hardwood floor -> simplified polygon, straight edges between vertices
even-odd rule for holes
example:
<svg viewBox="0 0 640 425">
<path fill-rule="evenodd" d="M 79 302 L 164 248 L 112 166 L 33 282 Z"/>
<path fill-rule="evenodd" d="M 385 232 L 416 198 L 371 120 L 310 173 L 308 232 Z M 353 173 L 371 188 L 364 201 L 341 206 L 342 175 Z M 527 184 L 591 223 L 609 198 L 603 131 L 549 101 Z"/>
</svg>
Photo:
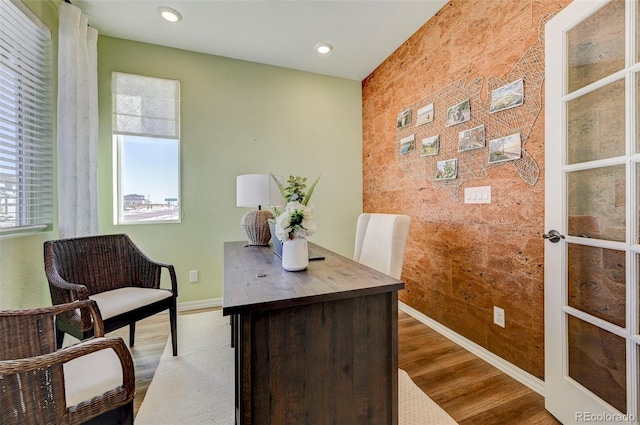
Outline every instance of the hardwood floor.
<svg viewBox="0 0 640 425">
<path fill-rule="evenodd" d="M 544 398 L 532 390 L 438 333 L 402 311 L 399 314 L 399 367 L 405 370 L 419 387 L 461 425 L 487 425 L 510 424 L 529 425 L 560 424 L 544 407 Z"/>
<path fill-rule="evenodd" d="M 461 425 L 496 425 L 503 424 L 536 425 L 559 424 L 557 420 L 545 410 L 543 397 L 418 321 L 404 312 L 399 312 L 399 367 L 405 370 L 425 393 L 445 410 Z M 169 336 L 168 314 L 162 313 L 139 322 L 136 331 L 136 343 L 132 350 L 136 373 L 136 395 L 134 409 L 136 414 L 150 384 Z M 111 333 L 120 336 L 128 343 L 128 328 Z M 180 312 L 181 315 L 198 313 L 205 310 Z"/>
</svg>

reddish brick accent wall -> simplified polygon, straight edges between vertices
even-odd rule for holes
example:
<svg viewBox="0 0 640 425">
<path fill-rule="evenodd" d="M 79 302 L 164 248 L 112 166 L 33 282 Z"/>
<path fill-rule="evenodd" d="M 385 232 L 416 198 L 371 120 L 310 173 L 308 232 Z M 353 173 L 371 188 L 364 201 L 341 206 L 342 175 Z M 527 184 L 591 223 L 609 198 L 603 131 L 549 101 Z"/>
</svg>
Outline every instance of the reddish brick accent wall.
<svg viewBox="0 0 640 425">
<path fill-rule="evenodd" d="M 463 187 L 492 186 L 492 203 L 488 205 L 466 204 L 453 201 L 445 190 L 435 190 L 429 181 L 413 181 L 397 164 L 394 147 L 397 115 L 403 108 L 462 78 L 484 77 L 483 100 L 488 96 L 486 84 L 490 76 L 505 77 L 517 61 L 537 40 L 540 21 L 547 13 L 561 11 L 571 0 L 452 0 L 363 81 L 363 211 L 368 212 L 402 213 L 409 215 L 412 220 L 403 276 L 407 288 L 399 294 L 402 301 L 533 375 L 544 380 L 544 282 L 543 278 L 544 188 L 544 109 L 540 114 L 525 147 L 541 170 L 539 182 L 534 187 L 524 183 L 510 164 L 489 168 L 486 179 L 467 181 Z M 505 309 L 506 325 L 504 329 L 493 324 L 493 305 Z"/>
</svg>

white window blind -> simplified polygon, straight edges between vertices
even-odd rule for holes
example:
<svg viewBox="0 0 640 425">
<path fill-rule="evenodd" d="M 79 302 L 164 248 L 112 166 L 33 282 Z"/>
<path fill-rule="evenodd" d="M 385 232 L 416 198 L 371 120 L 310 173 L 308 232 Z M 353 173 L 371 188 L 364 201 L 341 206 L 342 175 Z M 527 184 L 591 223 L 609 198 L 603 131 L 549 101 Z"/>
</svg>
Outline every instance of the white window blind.
<svg viewBox="0 0 640 425">
<path fill-rule="evenodd" d="M 52 224 L 53 192 L 52 122 L 51 75 L 51 33 L 19 0 L 2 0 L 0 4 L 0 232 L 5 233 L 44 227 Z"/>
<path fill-rule="evenodd" d="M 179 139 L 180 125 L 180 81 L 144 76 L 114 72 L 112 78 L 113 133 L 121 135 L 131 135 L 172 139 Z"/>
</svg>

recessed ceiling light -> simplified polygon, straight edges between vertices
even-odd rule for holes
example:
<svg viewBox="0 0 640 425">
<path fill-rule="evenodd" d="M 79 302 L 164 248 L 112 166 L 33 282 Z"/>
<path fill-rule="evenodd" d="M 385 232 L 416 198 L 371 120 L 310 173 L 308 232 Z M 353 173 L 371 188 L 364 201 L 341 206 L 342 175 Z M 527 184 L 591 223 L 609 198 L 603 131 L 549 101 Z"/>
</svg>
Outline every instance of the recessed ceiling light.
<svg viewBox="0 0 640 425">
<path fill-rule="evenodd" d="M 333 49 L 333 45 L 327 42 L 320 42 L 315 45 L 315 49 L 318 53 L 322 54 L 326 54 L 330 53 Z"/>
<path fill-rule="evenodd" d="M 158 8 L 158 11 L 162 17 L 164 19 L 168 21 L 173 23 L 178 22 L 182 20 L 182 15 L 176 10 L 172 8 L 164 6 Z"/>
</svg>

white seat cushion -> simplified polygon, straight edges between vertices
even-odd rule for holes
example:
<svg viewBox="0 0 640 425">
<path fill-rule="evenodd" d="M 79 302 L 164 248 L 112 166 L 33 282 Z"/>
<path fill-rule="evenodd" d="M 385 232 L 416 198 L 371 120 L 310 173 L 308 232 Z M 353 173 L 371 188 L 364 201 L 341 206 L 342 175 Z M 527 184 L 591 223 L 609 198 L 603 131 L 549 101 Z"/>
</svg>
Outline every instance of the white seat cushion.
<svg viewBox="0 0 640 425">
<path fill-rule="evenodd" d="M 103 320 L 105 320 L 118 315 L 153 303 L 173 296 L 171 292 L 163 289 L 159 289 L 132 287 L 126 287 L 92 295 L 88 298 L 97 302 Z"/>
<path fill-rule="evenodd" d="M 123 381 L 122 367 L 118 357 L 112 348 L 107 348 L 72 360 L 63 365 L 65 384 L 65 394 L 67 407 L 73 406 L 85 400 L 88 400 L 105 392 L 118 387 L 122 385 Z"/>
</svg>

